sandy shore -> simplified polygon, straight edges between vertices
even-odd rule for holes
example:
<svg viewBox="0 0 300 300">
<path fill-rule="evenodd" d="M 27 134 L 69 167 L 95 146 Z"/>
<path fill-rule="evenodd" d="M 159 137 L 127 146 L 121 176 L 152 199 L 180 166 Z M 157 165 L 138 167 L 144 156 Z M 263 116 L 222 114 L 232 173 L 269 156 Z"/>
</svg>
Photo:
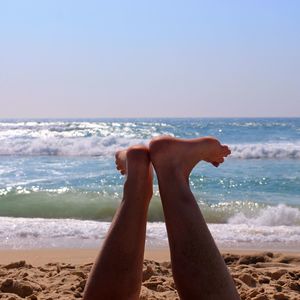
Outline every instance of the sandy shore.
<svg viewBox="0 0 300 300">
<path fill-rule="evenodd" d="M 44 300 L 67 299 L 80 299 L 93 261 L 97 254 L 97 250 L 93 249 L 46 249 L 44 250 L 0 250 L 0 298 L 13 300 L 22 299 L 39 299 Z M 271 299 L 283 299 L 300 300 L 300 254 L 294 253 L 278 253 L 266 252 L 257 254 L 252 251 L 222 251 L 224 259 L 230 270 L 242 299 L 266 300 Z M 143 274 L 143 284 L 140 299 L 179 299 L 176 290 L 172 277 L 169 253 L 167 249 L 146 250 Z"/>
</svg>

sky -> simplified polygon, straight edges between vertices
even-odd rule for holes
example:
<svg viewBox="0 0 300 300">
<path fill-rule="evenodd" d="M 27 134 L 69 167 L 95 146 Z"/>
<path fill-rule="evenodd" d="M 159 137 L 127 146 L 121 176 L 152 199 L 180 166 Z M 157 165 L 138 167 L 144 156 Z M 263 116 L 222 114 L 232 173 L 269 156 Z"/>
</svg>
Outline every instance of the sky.
<svg viewBox="0 0 300 300">
<path fill-rule="evenodd" d="M 235 0 L 180 1 L 172 0 L 107 1 L 75 0 L 0 0 L 0 118 L 95 118 L 120 117 L 300 117 L 300 1 L 286 0 Z"/>
</svg>

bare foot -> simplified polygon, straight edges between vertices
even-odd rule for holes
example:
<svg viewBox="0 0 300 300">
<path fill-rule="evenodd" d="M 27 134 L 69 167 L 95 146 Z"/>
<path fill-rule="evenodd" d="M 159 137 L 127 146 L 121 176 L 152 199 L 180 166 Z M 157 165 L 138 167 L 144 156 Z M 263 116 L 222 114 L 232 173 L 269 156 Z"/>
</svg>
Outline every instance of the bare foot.
<svg viewBox="0 0 300 300">
<path fill-rule="evenodd" d="M 127 175 L 127 180 L 133 180 L 137 186 L 141 183 L 144 190 L 144 192 L 148 194 L 151 199 L 153 188 L 153 168 L 150 159 L 149 149 L 146 146 L 140 145 L 129 147 L 129 148 L 125 150 L 117 151 L 115 155 L 115 161 L 117 170 L 119 170 L 122 175 Z"/>
<path fill-rule="evenodd" d="M 224 162 L 224 158 L 228 156 L 231 152 L 228 146 L 220 144 L 218 140 L 212 137 L 206 137 L 188 140 L 184 139 L 178 139 L 167 136 L 161 136 L 163 137 L 156 138 L 152 140 L 149 147 L 151 160 L 156 170 L 163 172 L 163 169 L 173 169 L 174 172 L 178 171 L 188 177 L 195 165 L 202 160 L 210 163 L 217 167 Z"/>
</svg>

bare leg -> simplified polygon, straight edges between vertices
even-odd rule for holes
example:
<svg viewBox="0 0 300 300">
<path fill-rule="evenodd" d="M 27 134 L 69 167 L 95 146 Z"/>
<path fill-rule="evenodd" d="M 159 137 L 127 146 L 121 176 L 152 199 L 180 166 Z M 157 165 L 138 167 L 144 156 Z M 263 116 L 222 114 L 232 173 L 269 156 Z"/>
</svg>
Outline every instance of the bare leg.
<svg viewBox="0 0 300 300">
<path fill-rule="evenodd" d="M 181 140 L 168 137 L 161 137 L 150 142 L 150 157 L 158 177 L 159 189 L 162 200 L 170 247 L 173 275 L 181 299 L 226 300 L 235 300 L 240 299 L 234 285 L 233 281 L 212 237 L 189 186 L 189 175 L 193 168 L 201 159 L 211 163 L 217 167 L 230 152 L 227 146 L 223 146 L 215 139 L 210 137 L 191 140 Z"/>
<path fill-rule="evenodd" d="M 142 273 L 145 239 L 148 206 L 152 195 L 152 168 L 150 162 L 148 148 L 141 146 L 135 146 L 125 151 L 117 152 L 116 157 L 117 170 L 118 168 L 122 174 L 128 174 L 124 186 L 124 192 L 123 199 L 112 222 L 111 226 L 106 239 L 103 245 L 101 252 L 94 265 L 88 280 L 83 299 L 86 300 L 96 300 L 100 299 L 107 300 L 138 299 L 141 287 L 142 279 Z"/>
</svg>

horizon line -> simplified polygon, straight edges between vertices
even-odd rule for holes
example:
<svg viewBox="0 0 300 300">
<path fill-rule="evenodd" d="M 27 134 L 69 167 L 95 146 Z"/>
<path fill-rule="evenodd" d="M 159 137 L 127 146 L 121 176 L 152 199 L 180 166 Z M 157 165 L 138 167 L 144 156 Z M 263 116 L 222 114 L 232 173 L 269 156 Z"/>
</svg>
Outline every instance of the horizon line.
<svg viewBox="0 0 300 300">
<path fill-rule="evenodd" d="M 295 119 L 300 118 L 300 116 L 237 116 L 229 116 L 224 117 L 218 116 L 207 116 L 203 117 L 187 116 L 175 116 L 173 117 L 167 116 L 161 117 L 163 116 L 143 117 L 126 117 L 122 116 L 124 117 L 3 117 L 5 118 L 0 117 L 0 121 L 19 120 L 91 120 L 114 119 L 167 119 L 278 119 L 282 118 L 287 119 Z"/>
</svg>

